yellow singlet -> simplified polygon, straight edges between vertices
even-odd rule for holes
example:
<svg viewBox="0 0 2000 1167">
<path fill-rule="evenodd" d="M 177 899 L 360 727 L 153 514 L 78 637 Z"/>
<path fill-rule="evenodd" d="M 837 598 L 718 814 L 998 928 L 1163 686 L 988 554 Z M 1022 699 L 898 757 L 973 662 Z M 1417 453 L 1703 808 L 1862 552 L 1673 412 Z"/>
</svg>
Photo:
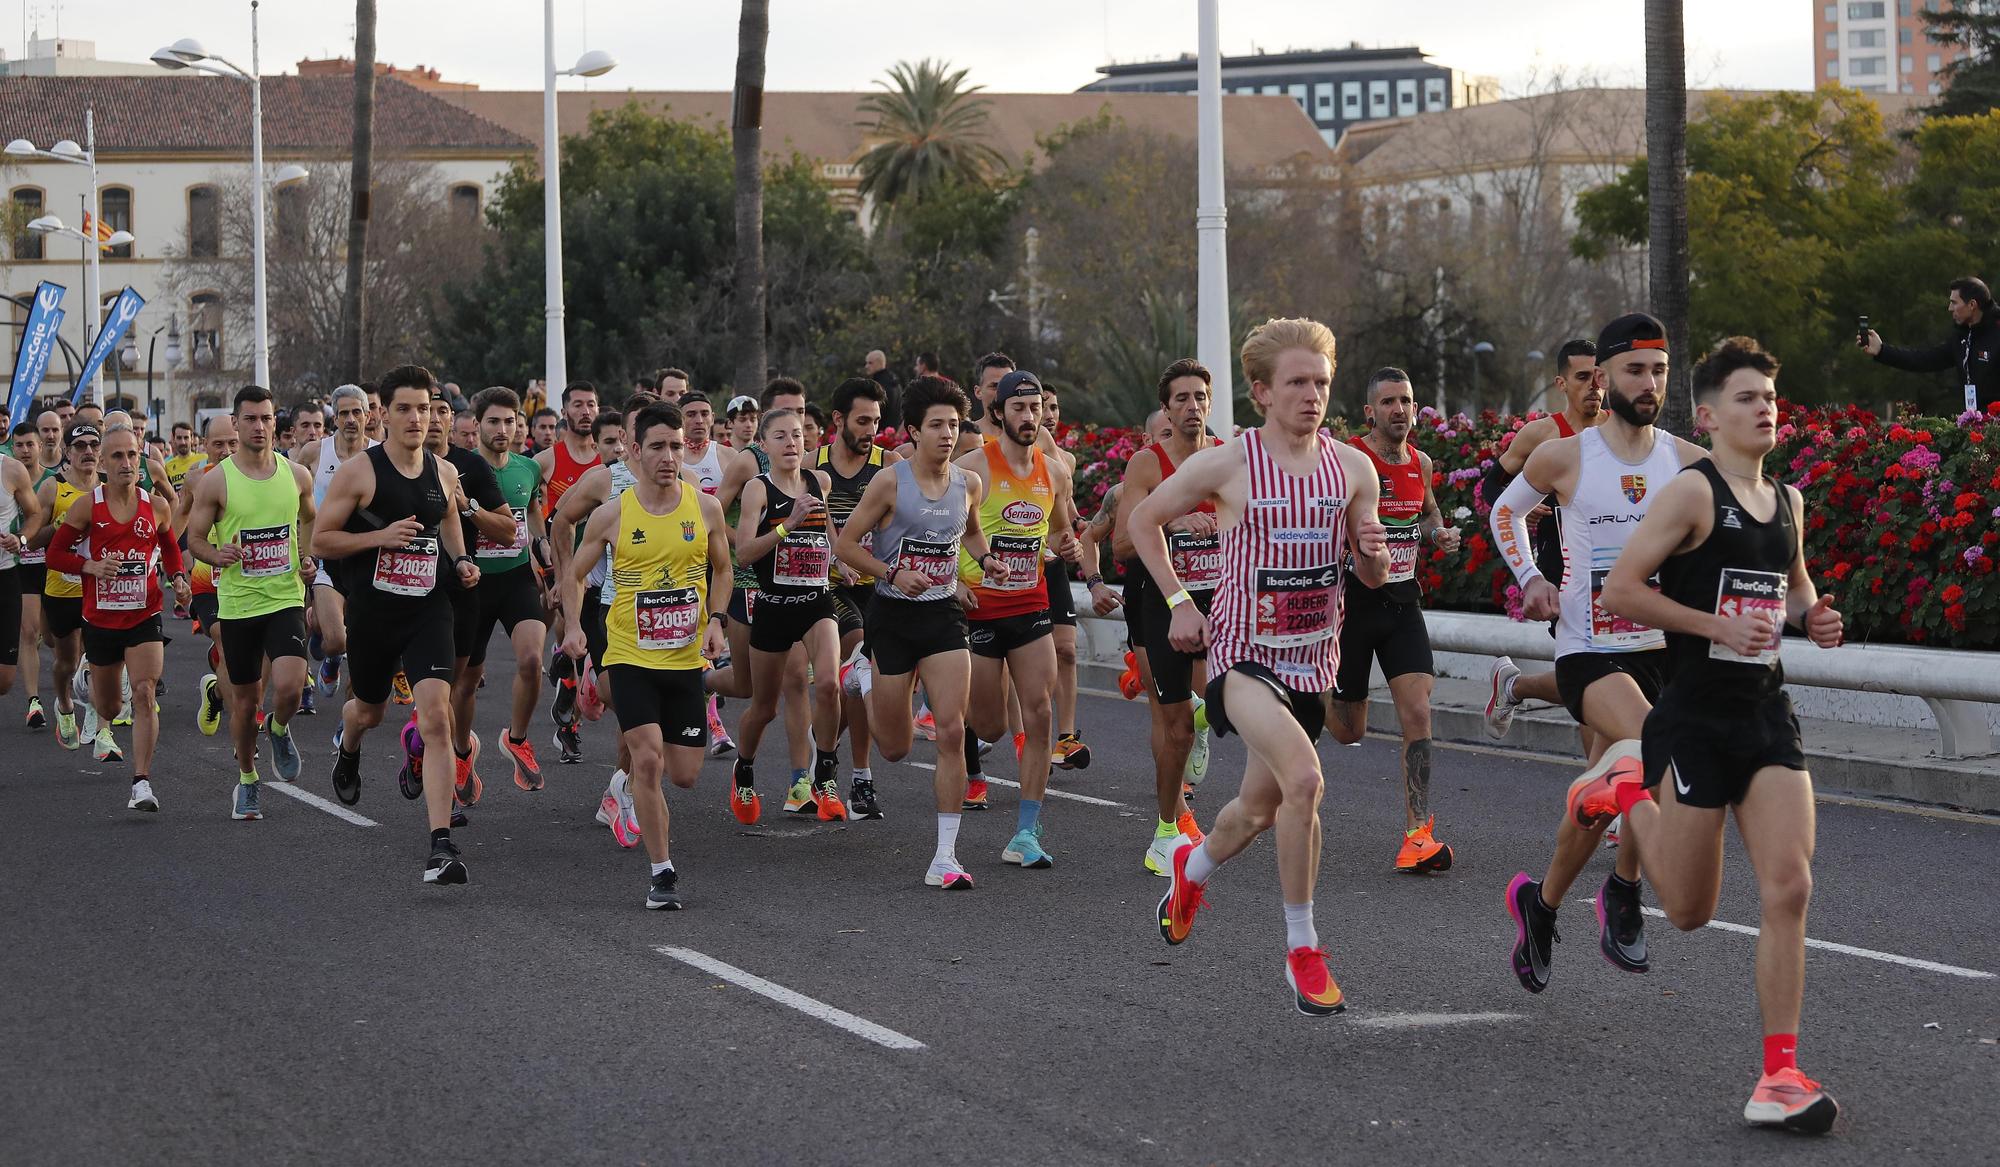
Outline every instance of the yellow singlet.
<svg viewBox="0 0 2000 1167">
<path fill-rule="evenodd" d="M 606 614 L 606 665 L 622 664 L 662 670 L 703 669 L 701 650 L 708 617 L 709 558 L 708 529 L 701 513 L 701 492 L 681 484 L 677 506 L 665 515 L 653 515 L 640 504 L 638 490 L 627 490 L 619 498 L 619 522 L 611 546 L 611 573 L 617 595 Z"/>
</svg>

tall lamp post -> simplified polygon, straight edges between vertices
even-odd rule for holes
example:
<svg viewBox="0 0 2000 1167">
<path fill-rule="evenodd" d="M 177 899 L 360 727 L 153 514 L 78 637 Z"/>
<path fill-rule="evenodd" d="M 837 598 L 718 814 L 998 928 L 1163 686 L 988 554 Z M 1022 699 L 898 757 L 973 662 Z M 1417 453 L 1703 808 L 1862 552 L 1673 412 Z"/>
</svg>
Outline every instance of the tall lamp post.
<svg viewBox="0 0 2000 1167">
<path fill-rule="evenodd" d="M 155 52 L 150 60 L 167 70 L 189 69 L 246 82 L 250 86 L 252 106 L 252 180 L 253 219 L 252 252 L 254 348 L 254 383 L 270 388 L 265 269 L 266 186 L 282 187 L 306 180 L 307 172 L 301 167 L 289 164 L 267 181 L 264 172 L 263 140 L 259 67 L 258 0 L 251 0 L 251 68 L 247 71 L 207 51 L 198 39 L 184 38 Z"/>
<path fill-rule="evenodd" d="M 1476 417 L 1479 407 L 1480 358 L 1495 353 L 1495 346 L 1490 342 L 1480 341 L 1470 346 L 1469 352 L 1471 357 L 1471 399 L 1469 403 L 1469 413 Z M 1440 414 L 1444 412 L 1441 405 Z"/>
<path fill-rule="evenodd" d="M 1233 365 L 1229 327 L 1226 234 L 1227 215 L 1224 188 L 1218 0 L 1198 0 L 1198 200 L 1196 218 L 1198 250 L 1197 353 L 1212 375 L 1210 429 L 1225 441 L 1233 437 Z"/>
<path fill-rule="evenodd" d="M 569 70 L 557 70 L 554 53 L 554 0 L 544 0 L 545 61 L 543 174 L 545 193 L 545 281 L 546 285 L 545 366 L 544 394 L 557 402 L 567 382 L 564 296 L 562 282 L 562 249 L 559 144 L 556 105 L 558 76 L 596 77 L 612 71 L 618 63 L 611 55 L 599 50 L 586 51 Z"/>
<path fill-rule="evenodd" d="M 46 215 L 28 222 L 27 229 L 38 234 L 74 238 L 80 242 L 84 250 L 83 272 L 86 297 L 91 300 L 93 309 L 92 318 L 97 329 L 101 329 L 101 297 L 98 291 L 98 280 L 100 241 L 90 232 L 66 226 L 56 215 Z M 135 238 L 129 231 L 119 230 L 103 241 L 102 246 L 123 246 L 133 243 Z M 102 366 L 92 380 L 91 401 L 101 407 L 103 399 L 101 388 Z M 88 353 L 94 333 L 85 337 L 84 351 Z M 10 144 L 8 153 L 14 152 Z"/>
<path fill-rule="evenodd" d="M 5 156 L 18 159 L 36 158 L 86 166 L 89 170 L 89 201 L 96 208 L 94 214 L 100 218 L 102 214 L 94 137 L 94 108 L 87 108 L 85 112 L 86 143 L 80 148 L 73 140 L 63 139 L 47 150 L 39 149 L 26 139 L 14 139 L 4 147 Z M 86 351 L 102 323 L 100 248 L 80 230 L 72 232 L 66 229 L 49 233 L 72 234 L 85 241 L 86 259 L 84 284 L 91 309 L 85 339 Z M 101 397 L 102 367 L 92 379 L 92 400 L 101 406 Z M 115 232 L 106 245 L 117 246 L 133 242 L 129 232 Z M 37 222 L 53 222 L 60 229 L 60 220 L 51 215 Z"/>
</svg>

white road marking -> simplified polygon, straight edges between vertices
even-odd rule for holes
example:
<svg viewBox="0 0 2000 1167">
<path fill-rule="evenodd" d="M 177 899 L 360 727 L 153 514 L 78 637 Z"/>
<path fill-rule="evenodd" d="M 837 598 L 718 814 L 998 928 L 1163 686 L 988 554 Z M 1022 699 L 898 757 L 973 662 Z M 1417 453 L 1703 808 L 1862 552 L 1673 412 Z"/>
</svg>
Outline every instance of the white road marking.
<svg viewBox="0 0 2000 1167">
<path fill-rule="evenodd" d="M 1367 1028 L 1394 1029 L 1432 1027 L 1461 1024 L 1489 1023 L 1518 1020 L 1522 1015 L 1509 1012 L 1481 1012 L 1459 1013 L 1416 1012 L 1378 1014 L 1356 1017 L 1349 1024 Z"/>
<path fill-rule="evenodd" d="M 1973 979 L 1994 979 L 1994 973 L 1847 945 L 1808 937 L 1805 941 L 1805 946 L 1927 971 Z M 1760 928 L 1712 919 L 1704 927 L 1754 937 L 1760 936 Z M 1647 906 L 1642 908 L 1646 915 L 1662 918 L 1666 915 L 1663 911 Z"/>
<path fill-rule="evenodd" d="M 1047 797 L 1062 798 L 1097 806 L 1116 808 L 1124 808 L 1125 804 L 1113 801 L 1050 788 L 1046 791 Z M 1020 784 L 1016 781 L 985 775 L 985 780 L 990 783 L 998 784 L 1019 789 Z M 935 771 L 935 764 L 918 762 L 906 762 L 912 767 Z"/>
<path fill-rule="evenodd" d="M 654 952 L 677 960 L 860 1037 L 890 1049 L 901 1050 L 922 1050 L 927 1047 L 917 1040 L 840 1009 L 803 995 L 697 951 L 679 946 L 655 946 Z"/>
<path fill-rule="evenodd" d="M 299 788 L 295 785 L 274 781 L 258 783 L 263 789 L 276 790 L 352 824 L 363 827 L 374 827 L 380 824 L 345 807 Z"/>
</svg>

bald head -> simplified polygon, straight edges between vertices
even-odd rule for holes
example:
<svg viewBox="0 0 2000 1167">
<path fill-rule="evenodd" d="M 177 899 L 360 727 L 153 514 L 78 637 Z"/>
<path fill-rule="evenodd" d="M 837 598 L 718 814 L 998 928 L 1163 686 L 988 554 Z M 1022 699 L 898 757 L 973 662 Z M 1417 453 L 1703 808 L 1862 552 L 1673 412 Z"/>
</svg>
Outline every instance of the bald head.
<svg viewBox="0 0 2000 1167">
<path fill-rule="evenodd" d="M 864 361 L 864 373 L 871 375 L 886 368 L 886 354 L 881 350 L 871 350 L 866 355 Z"/>
</svg>

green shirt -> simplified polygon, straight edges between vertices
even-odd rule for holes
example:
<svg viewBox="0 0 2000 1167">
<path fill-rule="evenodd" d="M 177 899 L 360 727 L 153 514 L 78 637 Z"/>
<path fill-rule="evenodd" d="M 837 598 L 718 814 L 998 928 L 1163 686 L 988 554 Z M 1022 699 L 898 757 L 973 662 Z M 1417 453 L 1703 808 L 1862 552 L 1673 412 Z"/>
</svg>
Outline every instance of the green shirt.
<svg viewBox="0 0 2000 1167">
<path fill-rule="evenodd" d="M 214 544 L 241 544 L 245 558 L 215 573 L 219 620 L 246 619 L 304 605 L 304 584 L 298 569 L 299 488 L 290 461 L 277 457 L 273 474 L 262 480 L 249 477 L 232 457 L 222 463 L 226 493 L 225 504 L 209 537 Z"/>
<path fill-rule="evenodd" d="M 504 497 L 515 518 L 515 538 L 508 544 L 497 544 L 480 535 L 476 537 L 473 555 L 482 574 L 504 573 L 527 565 L 529 536 L 528 516 L 535 498 L 541 488 L 542 467 L 532 458 L 509 452 L 504 465 L 495 471 Z"/>
</svg>

